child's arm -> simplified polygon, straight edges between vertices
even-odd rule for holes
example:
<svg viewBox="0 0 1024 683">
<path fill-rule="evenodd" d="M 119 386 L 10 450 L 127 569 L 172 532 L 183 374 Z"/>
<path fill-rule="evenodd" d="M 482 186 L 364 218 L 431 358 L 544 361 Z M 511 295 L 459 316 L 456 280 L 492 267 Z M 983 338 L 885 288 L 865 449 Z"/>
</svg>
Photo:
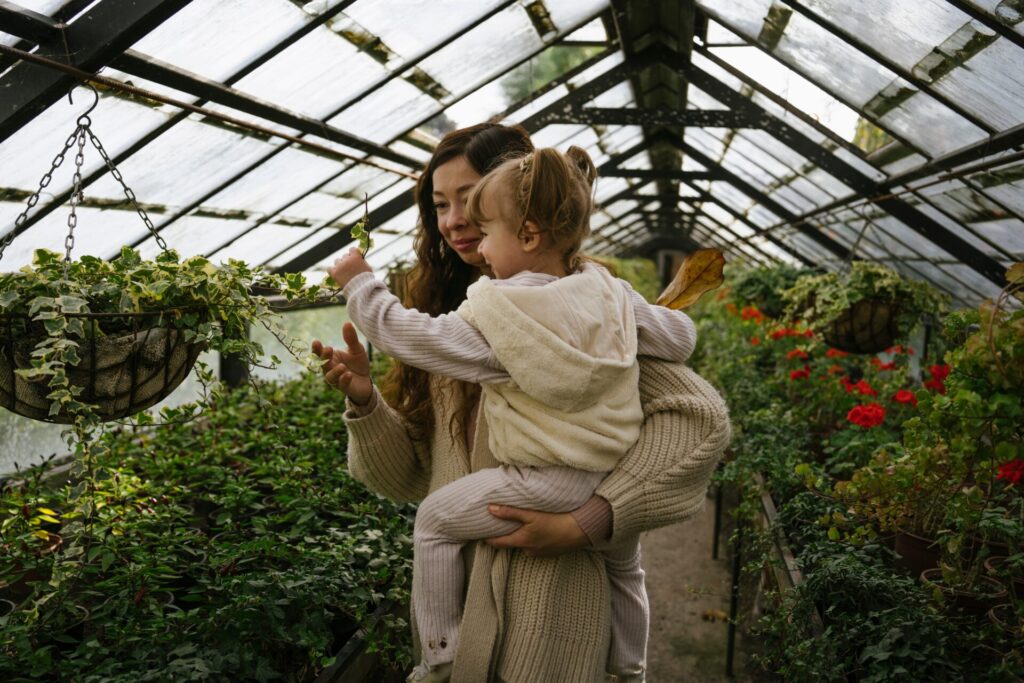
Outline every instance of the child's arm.
<svg viewBox="0 0 1024 683">
<path fill-rule="evenodd" d="M 672 362 L 685 362 L 693 351 L 696 341 L 696 328 L 690 317 L 685 313 L 649 303 L 624 280 L 619 279 L 620 283 L 629 291 L 632 299 L 638 334 L 638 355 L 649 356 Z"/>
<path fill-rule="evenodd" d="M 337 263 L 331 274 L 342 285 L 349 317 L 370 341 L 383 352 L 407 364 L 425 371 L 475 383 L 490 383 L 506 381 L 509 377 L 481 333 L 454 312 L 434 317 L 413 309 L 406 309 L 392 293 L 367 270 L 353 263 L 351 253 Z"/>
</svg>

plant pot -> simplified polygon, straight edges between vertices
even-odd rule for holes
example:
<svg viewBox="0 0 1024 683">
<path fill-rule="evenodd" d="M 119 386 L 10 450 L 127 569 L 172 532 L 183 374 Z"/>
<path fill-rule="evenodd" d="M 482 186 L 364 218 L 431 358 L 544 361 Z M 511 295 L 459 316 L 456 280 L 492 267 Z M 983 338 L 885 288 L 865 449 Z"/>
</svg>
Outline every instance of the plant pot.
<svg viewBox="0 0 1024 683">
<path fill-rule="evenodd" d="M 991 608 L 986 614 L 991 623 L 1001 630 L 1009 635 L 1014 636 L 1019 638 L 1024 636 L 1024 625 L 1022 625 L 1012 604 L 1002 603 Z"/>
<path fill-rule="evenodd" d="M 82 389 L 80 400 L 95 405 L 97 413 L 104 421 L 117 419 L 145 410 L 169 395 L 189 374 L 201 350 L 201 345 L 185 342 L 185 331 L 166 327 L 151 327 L 137 332 L 115 336 L 99 336 L 80 340 L 78 352 L 81 362 L 66 369 L 70 384 Z M 17 374 L 16 369 L 31 368 L 31 355 L 40 337 L 16 338 L 0 327 L 0 405 L 27 418 L 69 425 L 75 418 L 64 410 L 50 416 L 49 378 L 26 379 Z"/>
<path fill-rule="evenodd" d="M 940 549 L 937 541 L 925 538 L 903 530 L 897 530 L 893 543 L 893 548 L 898 556 L 893 563 L 897 566 L 905 569 L 913 576 L 920 576 L 925 570 L 937 567 L 940 556 Z"/>
<path fill-rule="evenodd" d="M 1006 599 L 1008 595 L 1006 588 L 998 581 L 986 576 L 980 576 L 977 583 L 978 587 L 983 587 L 982 591 L 956 589 L 943 584 L 941 569 L 933 568 L 924 570 L 920 576 L 920 580 L 923 585 L 932 589 L 935 594 L 939 596 L 947 608 L 975 617 L 980 617 L 993 607 Z"/>
<path fill-rule="evenodd" d="M 835 348 L 852 353 L 867 354 L 880 352 L 893 345 L 900 333 L 898 326 L 898 317 L 899 309 L 896 303 L 872 299 L 863 299 L 854 303 L 829 325 L 821 330 L 825 342 Z"/>
<path fill-rule="evenodd" d="M 994 555 L 986 558 L 983 562 L 986 572 L 990 575 L 1002 581 L 1006 586 L 1014 600 L 1024 600 L 1024 575 L 1010 575 L 1005 566 L 1006 556 Z"/>
</svg>

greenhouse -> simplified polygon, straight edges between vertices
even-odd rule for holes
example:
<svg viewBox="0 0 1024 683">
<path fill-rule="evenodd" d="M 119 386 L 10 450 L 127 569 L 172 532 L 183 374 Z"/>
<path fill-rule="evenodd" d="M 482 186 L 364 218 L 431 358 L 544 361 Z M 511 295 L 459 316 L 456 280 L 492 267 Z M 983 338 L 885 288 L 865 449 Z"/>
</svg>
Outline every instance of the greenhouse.
<svg viewBox="0 0 1024 683">
<path fill-rule="evenodd" d="M 1024 672 L 1024 1 L 990 0 L 0 0 L 0 408 L 0 680 L 556 683 L 1020 681 Z"/>
</svg>

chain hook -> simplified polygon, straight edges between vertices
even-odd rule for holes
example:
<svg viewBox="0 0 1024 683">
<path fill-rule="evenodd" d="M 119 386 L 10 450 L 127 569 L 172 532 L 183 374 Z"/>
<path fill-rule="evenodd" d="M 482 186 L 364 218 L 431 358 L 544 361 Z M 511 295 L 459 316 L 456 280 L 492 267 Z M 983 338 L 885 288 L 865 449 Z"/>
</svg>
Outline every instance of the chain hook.
<svg viewBox="0 0 1024 683">
<path fill-rule="evenodd" d="M 85 82 L 74 84 L 68 92 L 69 103 L 74 105 L 72 93 L 75 87 L 86 87 L 92 91 L 94 98 L 93 102 L 91 105 L 77 120 L 78 125 L 86 125 L 92 121 L 89 118 L 89 114 L 95 109 L 98 104 L 99 98 L 99 92 L 92 83 L 88 81 L 83 81 Z"/>
</svg>

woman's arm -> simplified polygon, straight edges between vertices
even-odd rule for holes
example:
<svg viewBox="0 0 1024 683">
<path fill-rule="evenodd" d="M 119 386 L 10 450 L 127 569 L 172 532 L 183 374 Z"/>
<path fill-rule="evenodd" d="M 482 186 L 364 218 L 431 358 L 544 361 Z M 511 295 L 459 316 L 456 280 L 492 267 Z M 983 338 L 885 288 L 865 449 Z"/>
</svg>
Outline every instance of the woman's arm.
<svg viewBox="0 0 1024 683">
<path fill-rule="evenodd" d="M 607 542 L 614 543 L 637 533 L 685 520 L 701 509 L 712 474 L 731 437 L 727 408 L 718 391 L 686 366 L 644 358 L 641 362 L 640 390 L 645 417 L 638 442 L 599 486 L 590 501 L 571 513 L 548 513 L 503 506 L 491 506 L 491 513 L 500 518 L 519 522 L 523 525 L 511 534 L 487 540 L 494 547 L 518 548 L 530 555 L 551 556 Z"/>
<path fill-rule="evenodd" d="M 611 542 L 615 543 L 625 537 L 685 520 L 702 509 L 711 477 L 731 437 L 727 407 L 723 399 L 711 385 L 686 366 L 650 359 L 641 359 L 640 391 L 645 417 L 638 442 L 595 491 L 611 504 L 613 522 Z"/>
</svg>

